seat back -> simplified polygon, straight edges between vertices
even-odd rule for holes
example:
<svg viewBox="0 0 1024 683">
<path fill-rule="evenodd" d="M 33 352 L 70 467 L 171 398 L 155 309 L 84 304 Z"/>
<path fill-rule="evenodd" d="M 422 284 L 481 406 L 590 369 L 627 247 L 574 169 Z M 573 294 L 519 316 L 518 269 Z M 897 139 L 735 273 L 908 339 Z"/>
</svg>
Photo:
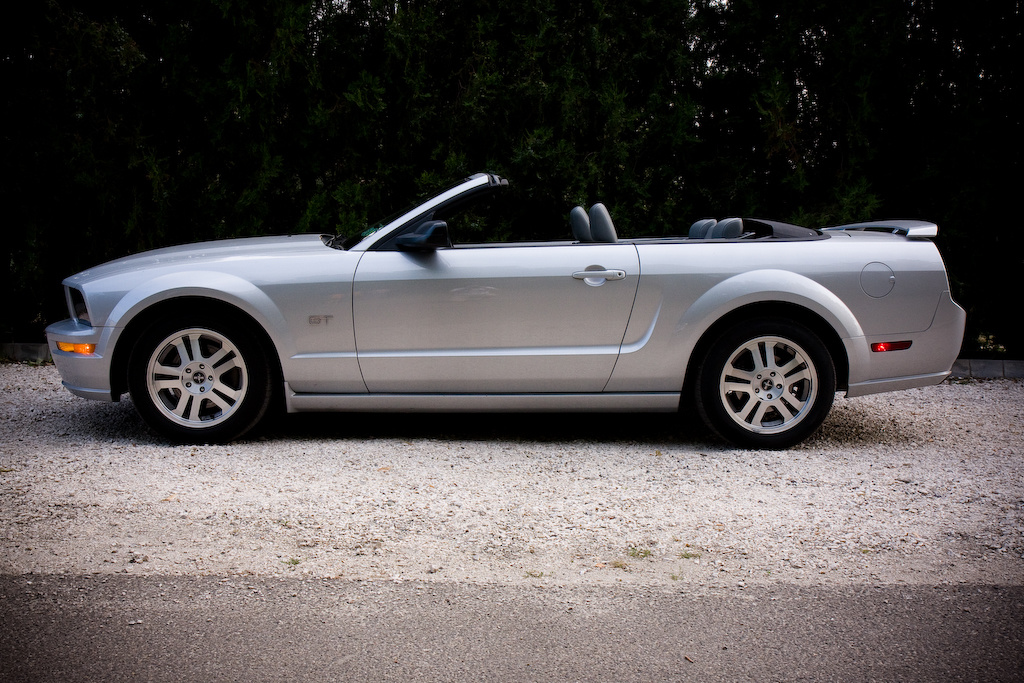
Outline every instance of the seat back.
<svg viewBox="0 0 1024 683">
<path fill-rule="evenodd" d="M 710 230 L 717 224 L 717 220 L 713 219 L 703 219 L 697 221 L 691 225 L 687 236 L 691 239 L 702 239 L 707 237 Z"/>
<path fill-rule="evenodd" d="M 735 239 L 741 236 L 743 232 L 743 222 L 741 218 L 728 218 L 720 221 L 712 228 L 708 237 L 713 238 Z"/>
<path fill-rule="evenodd" d="M 576 206 L 570 211 L 569 218 L 572 231 L 575 240 L 582 243 L 593 242 L 594 240 L 591 231 L 590 220 L 586 211 L 582 206 Z"/>
<path fill-rule="evenodd" d="M 590 230 L 594 242 L 614 243 L 617 242 L 617 237 L 613 223 L 607 208 L 601 203 L 597 203 L 592 206 L 589 213 L 590 223 Z"/>
</svg>

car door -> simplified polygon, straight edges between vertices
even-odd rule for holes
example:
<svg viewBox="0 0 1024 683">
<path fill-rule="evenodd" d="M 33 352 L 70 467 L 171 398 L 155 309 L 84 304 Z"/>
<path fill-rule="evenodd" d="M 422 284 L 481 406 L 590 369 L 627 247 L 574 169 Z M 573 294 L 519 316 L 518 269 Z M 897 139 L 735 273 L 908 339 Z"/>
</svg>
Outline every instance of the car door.
<svg viewBox="0 0 1024 683">
<path fill-rule="evenodd" d="M 353 293 L 353 317 L 359 366 L 368 390 L 374 393 L 509 393 L 602 392 L 615 363 L 639 282 L 639 259 L 632 244 L 514 244 L 468 245 L 422 253 L 371 250 L 363 255 L 355 273 Z"/>
</svg>

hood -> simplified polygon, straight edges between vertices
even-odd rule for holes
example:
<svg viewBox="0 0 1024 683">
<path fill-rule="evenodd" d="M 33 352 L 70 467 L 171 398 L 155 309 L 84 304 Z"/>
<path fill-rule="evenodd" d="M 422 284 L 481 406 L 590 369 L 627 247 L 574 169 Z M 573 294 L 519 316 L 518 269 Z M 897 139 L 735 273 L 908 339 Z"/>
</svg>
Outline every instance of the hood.
<svg viewBox="0 0 1024 683">
<path fill-rule="evenodd" d="M 124 276 L 141 271 L 152 272 L 165 269 L 177 270 L 206 267 L 233 262 L 277 259 L 285 257 L 294 259 L 305 254 L 323 254 L 327 249 L 319 234 L 300 234 L 302 235 L 258 237 L 222 240 L 176 246 L 157 249 L 117 259 L 88 269 L 66 279 L 64 283 L 72 286 L 113 276 Z"/>
</svg>

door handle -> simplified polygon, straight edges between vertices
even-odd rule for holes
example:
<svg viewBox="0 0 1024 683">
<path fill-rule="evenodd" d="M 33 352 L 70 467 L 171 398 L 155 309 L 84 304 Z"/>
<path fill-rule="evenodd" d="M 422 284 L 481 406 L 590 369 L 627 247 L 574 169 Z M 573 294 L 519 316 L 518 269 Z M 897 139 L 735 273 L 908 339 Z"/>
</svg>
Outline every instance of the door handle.
<svg viewBox="0 0 1024 683">
<path fill-rule="evenodd" d="M 579 280 L 601 279 L 606 280 L 620 280 L 626 278 L 626 274 L 625 270 L 609 269 L 607 270 L 592 270 L 573 272 L 572 277 Z"/>
</svg>

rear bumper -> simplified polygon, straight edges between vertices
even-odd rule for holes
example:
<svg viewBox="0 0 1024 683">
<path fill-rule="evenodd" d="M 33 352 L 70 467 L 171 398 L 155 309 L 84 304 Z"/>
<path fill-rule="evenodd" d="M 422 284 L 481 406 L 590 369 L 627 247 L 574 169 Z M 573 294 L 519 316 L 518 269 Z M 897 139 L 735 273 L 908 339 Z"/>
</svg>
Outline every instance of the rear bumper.
<svg viewBox="0 0 1024 683">
<path fill-rule="evenodd" d="M 849 355 L 852 361 L 858 355 L 863 361 L 856 373 L 851 361 L 851 373 L 847 395 L 852 397 L 940 384 L 949 375 L 961 349 L 966 320 L 966 311 L 954 302 L 948 291 L 942 293 L 930 327 L 922 332 L 902 335 L 898 333 L 875 337 L 863 337 L 847 341 L 848 351 L 853 347 L 857 350 Z M 913 342 L 910 349 L 885 353 L 873 353 L 868 349 L 873 342 L 908 340 Z"/>
<path fill-rule="evenodd" d="M 886 392 L 903 390 L 935 385 L 941 383 L 951 373 L 947 371 L 928 375 L 921 375 L 878 380 L 872 380 L 850 385 L 846 395 L 850 397 L 854 397 Z"/>
</svg>

